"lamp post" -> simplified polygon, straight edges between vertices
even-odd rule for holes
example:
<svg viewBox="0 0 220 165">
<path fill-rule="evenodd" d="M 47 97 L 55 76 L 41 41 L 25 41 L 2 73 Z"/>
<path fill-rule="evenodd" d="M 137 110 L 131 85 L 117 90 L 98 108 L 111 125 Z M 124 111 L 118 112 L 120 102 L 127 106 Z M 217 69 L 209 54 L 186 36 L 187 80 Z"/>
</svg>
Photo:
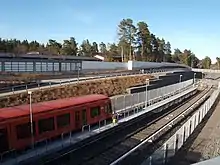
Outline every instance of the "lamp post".
<svg viewBox="0 0 220 165">
<path fill-rule="evenodd" d="M 146 79 L 146 94 L 145 107 L 145 111 L 147 107 L 148 97 L 147 92 L 147 88 L 149 84 L 149 79 Z"/>
<path fill-rule="evenodd" d="M 82 68 L 82 63 L 77 63 L 76 67 L 77 65 L 77 80 L 79 84 L 79 77 L 80 71 Z"/>
<path fill-rule="evenodd" d="M 30 95 L 29 99 L 30 103 L 29 101 L 30 109 L 29 107 L 30 111 L 30 117 L 31 131 L 31 136 L 32 148 L 34 148 L 34 141 L 33 128 L 33 118 L 32 105 L 32 91 L 28 91 L 29 96 Z"/>
<path fill-rule="evenodd" d="M 183 77 L 182 73 L 180 76 L 179 82 L 180 84 L 182 80 L 182 75 Z M 181 84 L 180 85 L 180 91 L 181 89 Z"/>
<path fill-rule="evenodd" d="M 77 63 L 77 81 L 79 84 L 79 73 L 80 67 Z"/>
<path fill-rule="evenodd" d="M 196 73 L 194 73 L 193 83 L 194 81 L 193 86 L 195 86 L 195 79 Z"/>
<path fill-rule="evenodd" d="M 184 75 L 180 75 L 179 83 L 180 82 L 181 84 L 182 76 Z"/>
</svg>

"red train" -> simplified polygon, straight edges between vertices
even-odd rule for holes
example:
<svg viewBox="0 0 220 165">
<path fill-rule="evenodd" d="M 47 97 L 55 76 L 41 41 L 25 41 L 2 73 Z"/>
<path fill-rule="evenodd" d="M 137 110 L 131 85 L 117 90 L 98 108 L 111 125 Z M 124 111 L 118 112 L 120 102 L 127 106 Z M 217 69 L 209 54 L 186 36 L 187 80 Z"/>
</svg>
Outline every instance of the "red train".
<svg viewBox="0 0 220 165">
<path fill-rule="evenodd" d="M 18 150 L 23 149 L 31 145 L 33 139 L 35 143 L 41 141 L 59 136 L 63 133 L 67 133 L 73 131 L 81 129 L 83 125 L 93 124 L 97 123 L 101 120 L 110 119 L 112 115 L 111 101 L 109 97 L 102 95 L 89 95 L 83 96 L 56 100 L 37 103 L 32 104 L 33 120 L 33 129 L 34 139 L 31 135 L 30 112 L 30 105 L 24 105 L 12 107 L 4 108 L 0 109 L 0 154 L 12 150 Z"/>
</svg>

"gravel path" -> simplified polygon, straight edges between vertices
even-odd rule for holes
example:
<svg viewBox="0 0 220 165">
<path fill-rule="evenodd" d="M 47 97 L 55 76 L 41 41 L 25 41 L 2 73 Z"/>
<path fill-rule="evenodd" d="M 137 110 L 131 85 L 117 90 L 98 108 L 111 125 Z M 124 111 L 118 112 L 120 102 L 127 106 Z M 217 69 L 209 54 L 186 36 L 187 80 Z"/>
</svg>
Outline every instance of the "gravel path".
<svg viewBox="0 0 220 165">
<path fill-rule="evenodd" d="M 183 148 L 178 152 L 170 164 L 187 165 L 194 163 L 212 158 L 213 158 L 220 155 L 220 117 L 219 119 L 220 113 L 220 102 L 219 102 L 214 110 L 207 115 L 204 120 L 201 124 L 196 130 L 195 133 L 190 136 Z"/>
</svg>

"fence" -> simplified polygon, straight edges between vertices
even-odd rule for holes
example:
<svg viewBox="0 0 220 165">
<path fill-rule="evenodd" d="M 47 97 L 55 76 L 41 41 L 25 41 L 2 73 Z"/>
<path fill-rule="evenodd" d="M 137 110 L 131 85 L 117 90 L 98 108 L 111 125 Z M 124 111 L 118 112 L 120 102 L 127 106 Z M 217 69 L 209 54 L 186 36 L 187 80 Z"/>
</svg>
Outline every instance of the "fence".
<svg viewBox="0 0 220 165">
<path fill-rule="evenodd" d="M 196 113 L 193 114 L 190 118 L 174 135 L 168 140 L 158 149 L 149 157 L 144 161 L 143 162 L 141 165 L 146 165 L 163 164 L 167 163 L 175 154 L 182 146 L 187 139 L 190 135 L 192 133 L 202 120 L 213 105 L 219 95 L 220 91 L 220 89 L 216 89 L 218 90 L 215 90 L 209 99 L 198 109 Z"/>
<path fill-rule="evenodd" d="M 120 96 L 116 98 L 112 98 L 111 100 L 113 109 L 115 112 L 124 111 L 125 111 L 131 107 L 133 107 L 136 105 L 140 104 L 144 104 L 146 101 L 146 99 L 148 103 L 147 103 L 148 105 L 161 100 L 168 97 L 173 95 L 179 92 L 183 89 L 193 84 L 193 79 L 191 79 L 177 84 L 173 84 L 168 86 L 166 86 L 148 91 L 146 96 L 146 91 L 144 92 L 137 93 Z"/>
</svg>

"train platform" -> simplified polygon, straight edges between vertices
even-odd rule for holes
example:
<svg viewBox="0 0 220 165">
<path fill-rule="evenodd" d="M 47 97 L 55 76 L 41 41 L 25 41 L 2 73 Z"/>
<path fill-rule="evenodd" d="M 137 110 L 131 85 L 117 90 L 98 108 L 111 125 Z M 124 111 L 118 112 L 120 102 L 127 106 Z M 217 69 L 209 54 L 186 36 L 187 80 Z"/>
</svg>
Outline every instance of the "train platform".
<svg viewBox="0 0 220 165">
<path fill-rule="evenodd" d="M 125 122 L 128 122 L 133 119 L 161 106 L 166 104 L 183 96 L 195 90 L 198 87 L 193 87 L 191 88 L 186 90 L 180 93 L 170 97 L 166 99 L 149 106 L 145 109 L 141 110 L 141 111 L 124 118 L 120 119 L 117 123 L 113 123 L 97 128 L 92 129 L 89 131 L 85 131 L 91 128 L 89 127 L 91 126 L 85 127 L 83 132 L 81 132 L 73 134 L 70 133 L 64 137 L 64 136 L 58 141 L 57 141 L 50 143 L 45 143 L 45 145 L 40 147 L 36 147 L 35 149 L 27 151 L 21 155 L 15 157 L 10 159 L 3 162 L 2 163 L 0 158 L 0 164 L 3 165 L 12 165 L 17 164 L 21 162 L 42 156 L 48 155 L 48 154 L 56 152 L 74 144 L 75 144 L 87 138 L 89 138 L 95 135 L 100 133 L 117 126 L 118 125 Z M 118 112 L 122 114 L 122 111 Z"/>
</svg>

